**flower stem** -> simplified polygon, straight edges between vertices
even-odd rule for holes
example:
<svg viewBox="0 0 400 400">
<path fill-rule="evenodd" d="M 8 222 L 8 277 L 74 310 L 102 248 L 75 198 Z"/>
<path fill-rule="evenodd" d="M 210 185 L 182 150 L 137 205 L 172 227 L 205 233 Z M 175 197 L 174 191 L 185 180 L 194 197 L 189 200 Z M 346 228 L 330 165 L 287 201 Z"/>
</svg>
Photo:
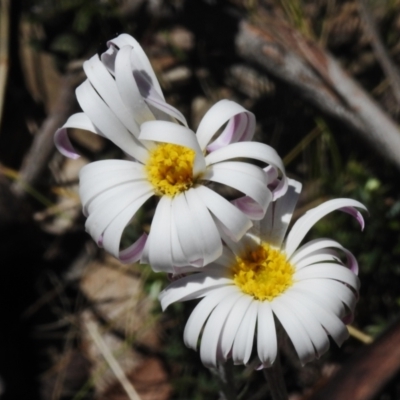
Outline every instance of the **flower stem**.
<svg viewBox="0 0 400 400">
<path fill-rule="evenodd" d="M 288 396 L 285 383 L 283 377 L 282 369 L 279 355 L 278 355 L 273 365 L 270 367 L 263 370 L 264 374 L 269 386 L 271 396 L 273 400 L 287 400 Z"/>
<path fill-rule="evenodd" d="M 233 367 L 232 362 L 229 361 L 224 364 L 219 365 L 217 368 L 210 368 L 211 372 L 217 377 L 220 388 L 221 389 L 220 394 L 223 400 L 237 400 L 233 375 Z"/>
</svg>

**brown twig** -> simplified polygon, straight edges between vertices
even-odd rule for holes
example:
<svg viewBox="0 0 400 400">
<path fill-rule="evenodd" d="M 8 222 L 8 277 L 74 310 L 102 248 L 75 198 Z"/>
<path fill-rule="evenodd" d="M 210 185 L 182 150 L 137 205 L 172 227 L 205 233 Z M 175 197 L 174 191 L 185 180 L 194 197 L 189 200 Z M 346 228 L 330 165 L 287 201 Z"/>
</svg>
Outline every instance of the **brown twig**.
<svg viewBox="0 0 400 400">
<path fill-rule="evenodd" d="M 377 62 L 380 64 L 385 74 L 390 81 L 393 94 L 399 106 L 400 106 L 400 75 L 398 70 L 392 62 L 388 53 L 388 52 L 383 43 L 372 15 L 370 11 L 366 0 L 359 0 L 360 13 L 363 19 L 366 32 L 369 36 L 371 41 L 371 45 L 375 53 Z"/>
<path fill-rule="evenodd" d="M 396 125 L 389 116 L 384 113 L 376 102 L 344 71 L 336 60 L 313 41 L 306 38 L 293 28 L 266 16 L 263 20 L 262 28 L 242 21 L 236 39 L 236 49 L 242 57 L 257 64 L 266 71 L 298 89 L 301 94 L 311 103 L 323 112 L 339 120 L 361 136 L 362 140 L 367 140 L 381 155 L 392 162 L 400 169 L 400 133 Z"/>
<path fill-rule="evenodd" d="M 364 348 L 347 363 L 319 390 L 309 397 L 306 400 L 334 400 L 338 399 L 367 400 L 374 399 L 381 390 L 395 375 L 400 369 L 400 320 L 398 320 L 389 330 L 372 344 Z"/>
<path fill-rule="evenodd" d="M 30 149 L 24 160 L 20 173 L 20 180 L 25 183 L 34 187 L 42 173 L 47 167 L 50 160 L 55 151 L 53 138 L 56 131 L 67 119 L 74 111 L 77 105 L 74 92 L 77 85 L 82 81 L 83 77 L 74 73 L 69 73 L 63 77 L 57 101 L 35 136 Z M 25 193 L 24 186 L 17 181 L 13 186 L 13 190 L 18 197 L 24 197 Z"/>
</svg>

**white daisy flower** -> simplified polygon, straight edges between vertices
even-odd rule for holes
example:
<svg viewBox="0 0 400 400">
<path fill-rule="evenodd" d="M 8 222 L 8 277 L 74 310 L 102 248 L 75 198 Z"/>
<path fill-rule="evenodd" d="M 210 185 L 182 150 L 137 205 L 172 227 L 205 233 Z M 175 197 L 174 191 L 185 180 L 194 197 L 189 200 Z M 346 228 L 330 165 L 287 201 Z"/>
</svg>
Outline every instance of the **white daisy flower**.
<svg viewBox="0 0 400 400">
<path fill-rule="evenodd" d="M 286 332 L 303 364 L 321 356 L 329 347 L 329 335 L 340 346 L 349 334 L 342 319 L 353 313 L 359 290 L 358 267 L 355 256 L 337 242 L 327 238 L 310 241 L 299 248 L 300 243 L 313 225 L 325 215 L 335 210 L 341 210 L 355 216 L 363 229 L 364 223 L 362 216 L 355 208 L 366 209 L 360 202 L 349 199 L 340 199 L 328 201 L 309 211 L 296 222 L 284 241 L 287 229 L 301 189 L 300 183 L 289 179 L 289 188 L 285 195 L 270 205 L 265 217 L 260 221 L 237 243 L 225 238 L 226 245 L 222 256 L 198 273 L 191 274 L 172 283 L 159 295 L 163 309 L 175 302 L 203 298 L 192 312 L 184 331 L 184 341 L 187 346 L 196 350 L 201 332 L 200 356 L 204 365 L 214 367 L 232 357 L 235 364 L 247 364 L 253 351 L 253 342 L 256 341 L 256 353 L 263 367 L 271 366 L 277 355 L 277 334 L 275 324 L 277 319 Z M 341 261 L 339 251 L 346 256 L 346 263 Z M 186 270 L 193 271 L 193 267 Z"/>
<path fill-rule="evenodd" d="M 97 243 L 122 261 L 149 263 L 155 271 L 175 272 L 175 267 L 190 265 L 201 267 L 217 259 L 222 253 L 221 233 L 237 242 L 252 225 L 251 219 L 262 219 L 271 201 L 282 195 L 288 189 L 282 161 L 275 150 L 265 144 L 250 142 L 254 134 L 255 116 L 233 101 L 223 100 L 214 105 L 204 117 L 195 133 L 189 129 L 183 115 L 166 103 L 154 72 L 143 50 L 133 38 L 124 34 L 109 42 L 109 50 L 100 58 L 96 55 L 83 64 L 88 79 L 76 89 L 77 98 L 83 112 L 73 115 L 56 134 L 55 143 L 62 153 L 70 157 L 78 157 L 67 137 L 67 128 L 85 129 L 108 138 L 130 156 L 132 160 L 109 160 L 90 163 L 80 171 L 80 193 L 84 214 L 88 217 L 85 227 Z M 143 204 L 153 195 L 159 198 L 148 237 L 145 233 L 138 241 L 121 251 L 120 244 L 123 231 Z M 206 185 L 211 182 L 229 186 L 246 195 L 232 204 Z M 250 158 L 270 165 L 265 170 L 239 159 Z M 282 175 L 279 185 L 272 191 L 266 186 L 275 179 L 278 169 Z"/>
</svg>

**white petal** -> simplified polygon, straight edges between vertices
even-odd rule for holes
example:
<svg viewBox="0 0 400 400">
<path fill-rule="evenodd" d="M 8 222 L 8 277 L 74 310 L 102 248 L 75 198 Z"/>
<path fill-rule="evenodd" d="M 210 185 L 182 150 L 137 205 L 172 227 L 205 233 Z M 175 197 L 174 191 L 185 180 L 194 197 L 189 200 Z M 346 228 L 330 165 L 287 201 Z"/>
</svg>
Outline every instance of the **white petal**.
<svg viewBox="0 0 400 400">
<path fill-rule="evenodd" d="M 293 311 L 296 316 L 306 331 L 313 344 L 317 354 L 318 358 L 323 354 L 329 349 L 329 340 L 325 331 L 319 322 L 310 311 L 299 302 L 297 302 L 293 297 L 292 299 L 288 296 L 282 295 L 279 301 L 292 311 Z"/>
<path fill-rule="evenodd" d="M 172 198 L 163 195 L 158 202 L 152 222 L 148 239 L 142 257 L 141 262 L 150 264 L 153 270 L 157 272 L 174 272 L 172 261 L 171 229 L 172 207 Z"/>
<path fill-rule="evenodd" d="M 178 280 L 169 285 L 167 288 L 160 293 L 159 298 L 163 311 L 171 304 L 178 301 L 185 301 L 203 296 L 209 291 L 214 288 L 228 286 L 226 285 L 232 286 L 233 284 L 231 279 L 225 277 L 221 274 L 213 274 L 197 273 L 185 277 Z"/>
<path fill-rule="evenodd" d="M 358 291 L 360 285 L 359 280 L 356 275 L 345 267 L 337 264 L 329 263 L 322 263 L 320 264 L 314 264 L 295 272 L 293 279 L 300 281 L 301 280 L 319 278 L 325 278 L 332 279 L 340 281 L 349 285 Z"/>
<path fill-rule="evenodd" d="M 96 134 L 100 134 L 87 115 L 83 113 L 76 113 L 69 117 L 65 124 L 60 128 L 56 132 L 54 138 L 55 145 L 60 152 L 60 153 L 69 158 L 76 159 L 80 156 L 77 154 L 68 137 L 67 128 L 73 128 L 87 130 L 91 132 Z"/>
<path fill-rule="evenodd" d="M 140 71 L 146 74 L 149 80 L 156 90 L 159 95 L 164 99 L 162 91 L 157 78 L 152 67 L 150 62 L 147 56 L 138 42 L 131 36 L 127 34 L 121 34 L 116 38 L 111 40 L 107 43 L 108 47 L 113 45 L 121 48 L 124 46 L 128 46 L 133 47 L 132 64 L 132 69 Z M 102 61 L 105 62 L 104 57 L 107 57 L 108 53 L 103 53 L 102 57 Z"/>
<path fill-rule="evenodd" d="M 261 206 L 250 197 L 248 196 L 244 196 L 242 197 L 241 197 L 231 201 L 232 204 L 247 216 L 251 219 L 256 220 L 260 220 L 265 216 L 265 212 Z"/>
<path fill-rule="evenodd" d="M 304 258 L 295 264 L 295 270 L 299 270 L 313 264 L 325 262 L 331 262 L 341 264 L 341 259 L 340 261 L 339 255 L 336 251 L 327 249 L 322 249 L 324 250 L 319 250 Z"/>
<path fill-rule="evenodd" d="M 225 123 L 230 120 L 231 124 L 227 123 L 229 128 L 224 130 L 216 141 L 212 143 L 213 147 L 218 147 L 217 144 L 228 144 L 234 142 L 246 140 L 251 140 L 254 134 L 255 124 L 255 119 L 254 115 L 235 102 L 227 100 L 221 100 L 212 107 L 210 108 L 201 121 L 197 130 L 197 136 L 202 150 L 204 150 L 209 142 L 220 127 Z M 213 148 L 208 151 L 216 150 Z"/>
<path fill-rule="evenodd" d="M 83 167 L 80 172 L 80 185 L 79 192 L 83 208 L 83 213 L 87 216 L 90 203 L 95 197 L 108 190 L 112 190 L 119 185 L 142 180 L 142 181 L 146 181 L 146 177 L 142 165 L 134 162 L 119 160 L 105 160 L 91 163 Z"/>
<path fill-rule="evenodd" d="M 293 212 L 297 203 L 298 198 L 300 194 L 302 185 L 298 182 L 292 179 L 288 179 L 289 184 L 287 192 L 281 197 L 272 203 L 270 205 L 264 218 L 260 223 L 260 230 L 259 235 L 262 240 L 263 241 L 270 244 L 275 247 L 280 248 L 292 217 Z"/>
<path fill-rule="evenodd" d="M 234 364 L 247 364 L 251 355 L 252 350 L 253 346 L 255 329 L 257 319 L 257 315 L 259 302 L 254 300 L 253 300 L 245 314 L 245 315 L 240 325 L 235 338 L 232 351 L 232 357 Z"/>
<path fill-rule="evenodd" d="M 323 217 L 331 212 L 342 208 L 355 207 L 366 210 L 366 207 L 360 202 L 350 199 L 334 199 L 326 202 L 310 210 L 295 223 L 287 237 L 285 247 L 286 253 L 289 258 L 297 248 L 312 226 Z M 356 215 L 362 218 L 360 212 Z"/>
<path fill-rule="evenodd" d="M 214 216 L 220 222 L 225 233 L 235 241 L 240 240 L 249 228 L 252 226 L 252 222 L 241 212 L 229 202 L 221 196 L 205 186 L 199 186 L 194 189 L 201 198 L 204 203 Z"/>
<path fill-rule="evenodd" d="M 196 228 L 198 239 L 203 253 L 202 258 L 205 265 L 217 259 L 222 253 L 222 244 L 220 235 L 214 221 L 205 205 L 195 189 L 189 189 L 185 194 L 192 218 L 193 224 Z"/>
<path fill-rule="evenodd" d="M 283 163 L 281 159 L 273 148 L 263 143 L 249 142 L 238 142 L 217 150 L 211 153 L 206 156 L 206 164 L 209 165 L 236 158 L 248 158 L 258 160 L 271 165 L 280 170 L 282 174 L 282 180 L 273 192 L 274 196 L 274 200 L 286 192 L 288 183 Z M 279 196 L 277 197 L 278 192 Z"/>
<path fill-rule="evenodd" d="M 102 247 L 117 258 L 120 259 L 121 255 L 120 249 L 120 245 L 122 234 L 125 228 L 129 223 L 138 210 L 144 203 L 147 200 L 152 196 L 152 193 L 150 192 L 134 201 L 113 219 L 113 221 L 108 225 L 103 234 Z M 124 253 L 122 253 L 122 257 L 123 256 L 130 252 L 125 249 Z M 136 262 L 141 258 L 138 256 Z M 134 250 L 131 247 L 130 251 Z M 143 245 L 144 248 L 144 242 Z"/>
<path fill-rule="evenodd" d="M 180 218 L 181 216 L 177 216 L 174 212 L 174 207 L 172 204 L 171 223 L 171 237 L 172 259 L 172 263 L 173 267 L 184 267 L 188 265 L 188 259 L 183 250 L 179 238 L 178 230 L 178 226 L 176 221 L 176 217 Z M 179 271 L 177 270 L 174 272 L 179 273 Z M 185 273 L 187 272 L 182 272 Z"/>
<path fill-rule="evenodd" d="M 140 139 L 143 140 L 150 140 L 165 143 L 170 143 L 186 147 L 194 150 L 196 154 L 193 169 L 194 177 L 205 171 L 205 160 L 196 138 L 194 132 L 185 127 L 171 122 L 163 121 L 151 121 L 143 124 L 141 128 Z"/>
<path fill-rule="evenodd" d="M 131 56 L 132 48 L 129 46 L 124 46 L 119 51 L 116 58 L 115 69 L 115 78 L 119 93 L 126 106 L 133 116 L 139 126 L 146 121 L 150 121 L 155 119 L 140 92 L 132 72 L 131 63 Z"/>
<path fill-rule="evenodd" d="M 217 359 L 219 338 L 223 327 L 231 310 L 235 303 L 242 295 L 241 291 L 236 291 L 224 298 L 213 311 L 208 319 L 202 335 L 200 350 L 201 359 L 204 365 L 208 367 L 216 367 L 219 360 Z"/>
<path fill-rule="evenodd" d="M 237 292 L 237 288 L 234 286 L 226 286 L 213 289 L 211 289 L 204 299 L 197 305 L 191 314 L 186 324 L 184 332 L 184 342 L 186 346 L 195 350 L 197 349 L 199 336 L 204 324 L 212 311 L 221 300 L 233 293 Z"/>
<path fill-rule="evenodd" d="M 253 301 L 253 297 L 246 295 L 242 295 L 237 301 L 229 314 L 220 336 L 220 343 L 221 355 L 224 360 L 227 360 L 229 354 L 232 350 L 232 348 L 237 332 L 242 321 L 250 305 Z"/>
<path fill-rule="evenodd" d="M 250 197 L 259 204 L 262 209 L 264 214 L 268 206 L 272 200 L 272 195 L 266 185 L 264 174 L 260 168 L 243 162 L 226 162 L 214 165 L 208 167 L 206 172 L 203 177 L 204 180 L 208 180 L 220 183 L 234 188 L 240 191 Z"/>
<path fill-rule="evenodd" d="M 356 293 L 346 285 L 338 281 L 327 279 L 318 279 L 314 280 L 310 280 L 297 282 L 295 286 L 296 290 L 303 290 L 304 293 L 311 295 L 311 292 L 316 292 L 317 296 L 312 297 L 322 306 L 324 305 L 339 316 L 343 313 L 342 302 L 350 311 L 354 311 L 357 300 Z M 339 303 L 339 307 L 332 304 L 333 303 Z"/>
<path fill-rule="evenodd" d="M 118 146 L 125 152 L 143 163 L 148 159 L 148 152 L 143 146 L 124 126 L 112 112 L 99 96 L 90 84 L 89 81 L 84 81 L 76 90 L 76 95 L 81 108 L 94 124 L 102 133 L 106 137 Z"/>
<path fill-rule="evenodd" d="M 265 301 L 260 303 L 258 307 L 257 326 L 258 329 L 257 334 L 257 348 L 258 356 L 264 367 L 268 367 L 272 365 L 276 359 L 278 346 L 277 343 L 277 335 L 276 330 L 275 323 L 270 302 Z"/>
<path fill-rule="evenodd" d="M 284 305 L 280 300 L 282 296 L 278 296 L 271 303 L 271 308 L 285 330 L 293 344 L 295 349 L 302 364 L 309 362 L 315 358 L 315 350 L 308 334 L 299 320 L 297 315 L 291 311 L 291 309 Z"/>
<path fill-rule="evenodd" d="M 193 228 L 193 216 L 192 211 L 189 207 L 185 194 L 186 193 L 180 193 L 174 197 L 172 204 L 172 213 L 178 236 L 181 248 L 186 257 L 187 263 L 188 264 L 202 267 L 204 264 L 202 248 L 198 240 L 198 236 Z"/>
<path fill-rule="evenodd" d="M 134 113 L 127 106 L 122 99 L 118 88 L 116 82 L 109 73 L 97 55 L 96 55 L 83 64 L 84 70 L 91 84 L 100 95 L 104 101 L 123 125 L 135 136 L 138 137 L 139 133 L 139 126 L 134 117 Z M 121 67 L 118 62 L 119 56 L 118 54 L 116 65 L 116 73 L 120 71 Z M 151 114 L 150 119 L 155 119 Z"/>
<path fill-rule="evenodd" d="M 125 210 L 125 209 L 133 204 L 143 204 L 153 194 L 152 189 L 148 183 L 140 181 L 121 185 L 98 196 L 92 200 L 88 207 L 89 216 L 86 221 L 85 226 L 86 229 L 97 243 L 105 230 L 117 216 Z"/>
<path fill-rule="evenodd" d="M 330 291 L 324 291 L 319 289 L 328 279 L 311 279 L 309 280 L 299 281 L 292 287 L 288 289 L 286 293 L 301 293 L 318 304 L 323 308 L 340 317 L 345 312 L 345 308 L 339 297 L 335 295 Z"/>
<path fill-rule="evenodd" d="M 290 262 L 294 265 L 307 258 L 312 255 L 321 250 L 325 250 L 331 248 L 338 248 L 343 251 L 346 250 L 342 245 L 332 239 L 320 238 L 308 242 L 295 251 L 289 259 Z"/>
<path fill-rule="evenodd" d="M 323 308 L 316 302 L 310 299 L 306 294 L 293 292 L 293 296 L 290 292 L 290 296 L 294 301 L 299 302 L 304 305 L 321 324 L 326 330 L 336 343 L 340 346 L 343 342 L 349 336 L 348 331 L 346 327 L 340 319 L 334 314 L 325 308 Z"/>
</svg>

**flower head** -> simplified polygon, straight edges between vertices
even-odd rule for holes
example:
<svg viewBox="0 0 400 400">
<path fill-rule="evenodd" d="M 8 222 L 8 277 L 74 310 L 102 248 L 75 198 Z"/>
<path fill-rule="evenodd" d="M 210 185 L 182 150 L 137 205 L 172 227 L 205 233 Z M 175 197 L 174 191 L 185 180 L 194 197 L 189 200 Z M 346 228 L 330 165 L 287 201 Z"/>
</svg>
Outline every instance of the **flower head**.
<svg viewBox="0 0 400 400">
<path fill-rule="evenodd" d="M 225 235 L 237 242 L 252 225 L 251 219 L 259 219 L 263 217 L 270 202 L 283 194 L 288 187 L 281 159 L 272 148 L 264 144 L 251 142 L 255 126 L 255 116 L 233 101 L 223 100 L 214 105 L 204 117 L 195 133 L 187 127 L 187 122 L 180 112 L 166 103 L 153 69 L 139 44 L 130 35 L 122 35 L 109 42 L 109 50 L 100 57 L 96 55 L 83 64 L 88 79 L 76 91 L 78 101 L 83 111 L 70 117 L 64 126 L 56 132 L 55 145 L 67 156 L 78 157 L 67 137 L 67 128 L 81 128 L 108 138 L 130 156 L 133 160 L 107 160 L 90 163 L 80 171 L 80 193 L 84 214 L 88 217 L 85 226 L 95 241 L 122 261 L 131 262 L 139 260 L 150 264 L 157 271 L 175 272 L 175 268 L 190 265 L 200 267 L 217 259 L 223 252 L 221 235 Z M 120 250 L 121 237 L 125 228 L 143 204 L 152 196 L 157 196 L 158 202 L 148 238 L 146 234 L 126 249 Z M 210 181 L 232 187 L 246 195 L 231 203 L 207 186 Z M 267 185 L 275 180 L 278 169 L 282 175 L 279 185 L 272 191 Z M 270 165 L 264 169 L 244 161 L 250 158 Z"/>
<path fill-rule="evenodd" d="M 297 182 L 289 179 L 289 188 L 285 195 L 270 205 L 264 218 L 256 223 L 237 244 L 226 236 L 223 255 L 200 272 L 191 274 L 174 282 L 159 295 L 163 309 L 174 302 L 202 298 L 192 313 L 185 327 L 184 340 L 188 347 L 196 349 L 201 331 L 203 330 L 200 348 L 201 359 L 206 366 L 215 366 L 231 357 L 236 364 L 246 364 L 251 356 L 255 337 L 257 344 L 257 354 L 261 364 L 266 368 L 273 363 L 277 354 L 277 334 L 275 324 L 277 319 L 289 337 L 302 363 L 318 358 L 329 348 L 328 334 L 340 346 L 349 334 L 342 319 L 353 313 L 358 294 L 357 261 L 351 253 L 337 242 L 330 239 L 317 239 L 298 247 L 309 230 L 323 216 L 338 209 L 354 216 L 364 226 L 363 218 L 356 208 L 366 209 L 361 203 L 350 199 L 330 200 L 309 211 L 295 223 L 285 239 L 286 232 L 302 186 Z M 346 262 L 341 261 L 340 252 L 346 257 Z M 186 272 L 192 272 L 193 268 L 187 268 Z"/>
</svg>

